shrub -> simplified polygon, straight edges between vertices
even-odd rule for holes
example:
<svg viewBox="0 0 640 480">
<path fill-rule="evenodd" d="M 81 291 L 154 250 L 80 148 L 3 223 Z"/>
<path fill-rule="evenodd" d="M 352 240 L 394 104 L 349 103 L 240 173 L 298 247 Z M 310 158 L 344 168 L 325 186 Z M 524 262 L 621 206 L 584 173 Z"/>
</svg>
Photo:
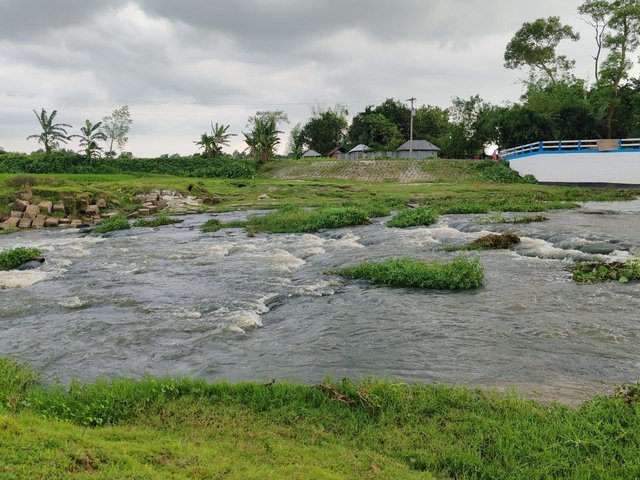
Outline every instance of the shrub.
<svg viewBox="0 0 640 480">
<path fill-rule="evenodd" d="M 14 173 L 45 174 L 63 173 L 72 174 L 113 174 L 122 173 L 145 174 L 161 174 L 181 176 L 212 178 L 253 178 L 257 172 L 257 166 L 254 161 L 242 159 L 221 158 L 207 159 L 199 156 L 171 158 L 167 157 L 155 158 L 134 158 L 123 156 L 116 158 L 106 158 L 90 162 L 82 155 L 64 152 L 52 152 L 48 155 L 43 153 L 21 154 L 11 153 L 0 156 L 0 173 Z"/>
<path fill-rule="evenodd" d="M 479 288 L 484 280 L 484 271 L 479 259 L 471 259 L 461 256 L 448 263 L 436 262 L 427 262 L 408 259 L 391 260 L 381 263 L 369 263 L 350 268 L 341 269 L 334 273 L 343 276 L 359 279 L 365 279 L 384 284 L 432 289 L 439 289 L 462 290 Z"/>
<path fill-rule="evenodd" d="M 38 257 L 41 253 L 38 249 L 32 248 L 19 247 L 17 248 L 7 250 L 0 252 L 0 270 L 9 270 L 17 267 Z"/>
<path fill-rule="evenodd" d="M 131 226 L 125 216 L 118 215 L 102 221 L 97 225 L 93 228 L 92 232 L 97 233 L 105 233 L 113 231 L 130 229 Z"/>
<path fill-rule="evenodd" d="M 472 165 L 472 169 L 477 172 L 480 178 L 491 182 L 500 183 L 537 183 L 537 180 L 531 175 L 526 175 L 525 177 L 521 177 L 517 172 L 511 169 L 509 163 L 505 161 L 497 162 L 487 160 L 485 161 L 474 162 Z"/>
<path fill-rule="evenodd" d="M 387 226 L 393 228 L 405 228 L 419 226 L 428 226 L 434 224 L 438 219 L 438 215 L 432 210 L 428 208 L 415 208 L 417 209 L 406 210 L 401 212 L 394 218 L 387 223 Z"/>
</svg>

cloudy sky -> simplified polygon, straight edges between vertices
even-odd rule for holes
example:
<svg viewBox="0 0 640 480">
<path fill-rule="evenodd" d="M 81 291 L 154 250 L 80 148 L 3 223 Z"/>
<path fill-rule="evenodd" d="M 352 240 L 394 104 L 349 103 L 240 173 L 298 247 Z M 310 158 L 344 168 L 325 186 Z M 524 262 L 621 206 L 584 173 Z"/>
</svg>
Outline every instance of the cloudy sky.
<svg viewBox="0 0 640 480">
<path fill-rule="evenodd" d="M 129 105 L 134 120 L 128 149 L 138 156 L 196 152 L 193 142 L 213 122 L 230 124 L 232 133 L 244 131 L 247 118 L 258 110 L 281 109 L 289 114 L 291 126 L 308 118 L 311 106 L 345 104 L 352 114 L 390 97 L 403 100 L 414 95 L 420 104 L 448 106 L 453 96 L 467 97 L 476 93 L 495 103 L 517 100 L 522 90 L 518 80 L 526 74 L 503 69 L 503 48 L 523 22 L 544 16 L 559 15 L 583 34 L 580 42 L 566 46 L 564 51 L 578 61 L 577 74 L 591 79 L 592 34 L 575 13 L 581 0 L 249 0 L 111 0 L 103 3 L 80 0 L 0 0 L 0 146 L 12 151 L 30 151 L 38 148 L 35 142 L 26 142 L 24 137 L 39 131 L 32 109 L 59 110 L 59 121 L 79 127 L 86 118 L 97 121 L 121 105 Z M 230 150 L 244 148 L 239 134 Z"/>
</svg>

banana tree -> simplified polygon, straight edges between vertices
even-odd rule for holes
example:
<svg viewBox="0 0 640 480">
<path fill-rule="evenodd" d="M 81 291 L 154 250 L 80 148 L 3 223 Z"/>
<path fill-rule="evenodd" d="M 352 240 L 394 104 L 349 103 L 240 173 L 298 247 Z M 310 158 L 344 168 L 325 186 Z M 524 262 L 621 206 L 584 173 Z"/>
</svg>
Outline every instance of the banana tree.
<svg viewBox="0 0 640 480">
<path fill-rule="evenodd" d="M 88 161 L 90 161 L 95 158 L 100 158 L 103 148 L 96 143 L 99 141 L 107 142 L 107 135 L 100 130 L 102 123 L 101 121 L 94 125 L 88 120 L 86 120 L 85 126 L 80 128 L 82 135 L 74 135 L 71 137 L 76 137 L 80 139 L 79 144 L 82 149 L 81 153 L 84 153 Z"/>
<path fill-rule="evenodd" d="M 213 154 L 214 150 L 214 140 L 213 136 L 206 132 L 202 133 L 199 141 L 195 141 L 194 143 L 203 149 L 203 156 L 206 158 L 211 158 L 215 155 Z"/>
<path fill-rule="evenodd" d="M 51 114 L 47 115 L 46 109 L 42 109 L 39 115 L 35 109 L 33 111 L 42 129 L 42 133 L 28 136 L 27 140 L 35 139 L 44 146 L 45 152 L 47 155 L 53 150 L 58 147 L 60 143 L 66 143 L 70 138 L 67 133 L 67 129 L 72 127 L 71 125 L 62 123 L 58 124 L 54 123 L 55 118 L 57 114 L 57 110 L 53 110 Z"/>
<path fill-rule="evenodd" d="M 265 163 L 274 155 L 275 149 L 280 142 L 279 134 L 284 132 L 277 130 L 277 124 L 275 119 L 256 119 L 253 130 L 249 133 L 243 133 L 244 137 L 253 158 Z"/>
<path fill-rule="evenodd" d="M 193 142 L 197 145 L 204 149 L 203 156 L 207 158 L 212 158 L 223 154 L 222 147 L 230 145 L 230 138 L 236 134 L 227 133 L 227 132 L 231 125 L 220 125 L 211 123 L 211 133 L 205 132 L 201 134 L 200 141 Z"/>
</svg>

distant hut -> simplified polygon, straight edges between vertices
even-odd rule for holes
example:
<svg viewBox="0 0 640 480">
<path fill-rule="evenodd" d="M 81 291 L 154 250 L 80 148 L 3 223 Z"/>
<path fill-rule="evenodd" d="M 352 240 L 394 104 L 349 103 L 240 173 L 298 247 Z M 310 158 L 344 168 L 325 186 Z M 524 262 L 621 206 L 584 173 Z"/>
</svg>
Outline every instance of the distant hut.
<svg viewBox="0 0 640 480">
<path fill-rule="evenodd" d="M 367 146 L 363 144 L 360 144 L 355 147 L 348 152 L 347 157 L 350 160 L 360 159 L 365 157 L 366 152 L 370 151 L 371 149 Z"/>
<path fill-rule="evenodd" d="M 310 149 L 303 153 L 302 158 L 317 158 L 322 157 L 322 155 L 316 151 L 311 149 Z"/>
<path fill-rule="evenodd" d="M 338 159 L 343 157 L 345 152 L 344 153 L 344 149 L 337 147 L 328 153 L 326 156 L 330 158 Z"/>
<path fill-rule="evenodd" d="M 425 140 L 415 140 L 411 141 L 408 141 L 402 145 L 397 149 L 397 156 L 400 158 L 411 158 L 416 159 L 437 158 L 440 150 L 437 146 Z"/>
</svg>

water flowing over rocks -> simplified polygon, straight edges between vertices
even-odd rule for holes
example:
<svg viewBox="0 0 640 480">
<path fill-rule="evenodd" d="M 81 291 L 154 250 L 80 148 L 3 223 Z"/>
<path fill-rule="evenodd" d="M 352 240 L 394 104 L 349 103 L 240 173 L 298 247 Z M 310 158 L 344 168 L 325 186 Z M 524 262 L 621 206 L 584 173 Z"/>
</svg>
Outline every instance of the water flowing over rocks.
<svg viewBox="0 0 640 480">
<path fill-rule="evenodd" d="M 327 375 L 334 377 L 392 376 L 401 380 L 503 387 L 513 386 L 546 392 L 547 398 L 588 396 L 602 388 L 603 382 L 620 383 L 637 380 L 640 296 L 640 283 L 576 285 L 567 269 L 576 260 L 624 261 L 640 253 L 640 203 L 636 210 L 593 215 L 578 211 L 548 212 L 548 222 L 517 225 L 481 224 L 482 215 L 444 215 L 436 225 L 406 229 L 387 229 L 384 219 L 374 219 L 373 224 L 312 234 L 259 234 L 249 238 L 242 229 L 223 229 L 215 235 L 203 234 L 199 228 L 211 215 L 186 215 L 183 223 L 155 229 L 136 229 L 113 232 L 108 237 L 82 236 L 75 230 L 43 229 L 22 236 L 25 246 L 39 248 L 48 261 L 35 270 L 0 272 L 0 354 L 22 359 L 43 370 L 48 377 L 79 377 L 88 379 L 116 374 L 128 376 L 183 374 L 214 380 L 259 380 L 273 378 L 317 382 Z M 463 253 L 480 258 L 486 272 L 486 285 L 475 292 L 457 293 L 382 287 L 325 274 L 341 267 L 405 256 L 427 260 L 449 260 L 460 254 L 443 251 L 445 245 L 466 245 L 483 236 L 513 233 L 522 240 L 506 250 Z M 230 212 L 215 215 L 222 222 L 237 221 L 262 212 Z M 0 236 L 0 250 L 16 243 L 10 236 Z M 175 192 L 161 192 L 157 200 L 172 201 Z"/>
</svg>

